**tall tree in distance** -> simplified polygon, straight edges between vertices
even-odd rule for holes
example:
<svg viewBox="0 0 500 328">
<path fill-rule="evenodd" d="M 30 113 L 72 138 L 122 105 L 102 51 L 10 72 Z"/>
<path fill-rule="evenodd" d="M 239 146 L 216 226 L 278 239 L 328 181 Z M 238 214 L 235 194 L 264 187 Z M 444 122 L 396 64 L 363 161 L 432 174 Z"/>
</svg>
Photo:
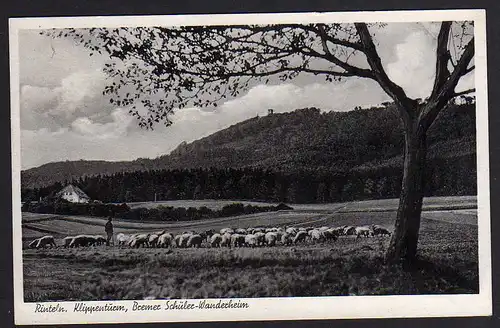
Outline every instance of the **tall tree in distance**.
<svg viewBox="0 0 500 328">
<path fill-rule="evenodd" d="M 283 81 L 295 78 L 300 74 L 310 74 L 322 77 L 330 82 L 352 77 L 359 77 L 374 80 L 392 99 L 398 109 L 404 128 L 405 145 L 402 187 L 394 232 L 385 259 L 391 263 L 403 259 L 411 263 L 416 257 L 424 187 L 424 174 L 427 150 L 426 143 L 427 131 L 438 115 L 454 98 L 475 92 L 473 89 L 456 92 L 456 87 L 461 78 L 474 70 L 473 62 L 474 52 L 473 24 L 469 22 L 446 22 L 441 23 L 437 39 L 434 86 L 426 99 L 412 99 L 387 75 L 377 50 L 375 33 L 385 24 L 298 24 L 255 26 L 192 26 L 176 27 L 118 28 L 114 29 L 96 28 L 84 30 L 69 29 L 44 32 L 56 37 L 71 37 L 93 52 L 108 53 L 112 59 L 104 68 L 111 81 L 104 91 L 117 106 L 128 107 L 143 128 L 153 128 L 156 123 L 171 124 L 170 116 L 175 109 L 191 106 L 203 107 L 216 106 L 222 100 L 237 96 L 253 83 L 262 82 L 266 83 L 274 76 Z"/>
</svg>

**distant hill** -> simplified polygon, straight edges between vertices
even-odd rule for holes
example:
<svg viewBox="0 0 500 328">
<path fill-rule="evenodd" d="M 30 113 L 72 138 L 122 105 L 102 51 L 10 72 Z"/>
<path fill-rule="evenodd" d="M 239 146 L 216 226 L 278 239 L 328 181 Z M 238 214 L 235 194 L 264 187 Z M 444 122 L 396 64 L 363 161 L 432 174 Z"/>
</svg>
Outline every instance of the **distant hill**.
<svg viewBox="0 0 500 328">
<path fill-rule="evenodd" d="M 404 141 L 401 124 L 397 110 L 391 107 L 375 107 L 367 109 L 358 109 L 347 112 L 322 112 L 316 108 L 301 109 L 291 112 L 249 119 L 191 143 L 183 143 L 169 154 L 153 159 L 139 159 L 132 161 L 111 162 L 103 161 L 71 161 L 51 163 L 27 170 L 21 172 L 22 188 L 36 188 L 85 176 L 100 175 L 110 175 L 115 173 L 169 169 L 200 168 L 240 168 L 249 167 L 285 171 L 309 170 L 348 171 L 364 170 L 368 167 L 381 166 L 401 166 Z M 429 131 L 429 158 L 449 158 L 475 155 L 475 104 L 450 107 L 441 113 Z"/>
</svg>

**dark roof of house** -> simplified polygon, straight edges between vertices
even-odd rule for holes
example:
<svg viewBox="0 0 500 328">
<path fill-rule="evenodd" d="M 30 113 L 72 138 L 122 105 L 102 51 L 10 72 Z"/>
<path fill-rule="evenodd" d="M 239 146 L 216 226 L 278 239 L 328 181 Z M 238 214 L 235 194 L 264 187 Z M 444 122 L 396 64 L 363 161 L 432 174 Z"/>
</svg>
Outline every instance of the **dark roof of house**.
<svg viewBox="0 0 500 328">
<path fill-rule="evenodd" d="M 71 184 L 69 184 L 56 194 L 57 197 L 61 196 L 63 193 L 68 192 L 77 194 L 80 198 L 85 198 L 90 199 L 90 197 L 84 193 L 81 189 Z"/>
</svg>

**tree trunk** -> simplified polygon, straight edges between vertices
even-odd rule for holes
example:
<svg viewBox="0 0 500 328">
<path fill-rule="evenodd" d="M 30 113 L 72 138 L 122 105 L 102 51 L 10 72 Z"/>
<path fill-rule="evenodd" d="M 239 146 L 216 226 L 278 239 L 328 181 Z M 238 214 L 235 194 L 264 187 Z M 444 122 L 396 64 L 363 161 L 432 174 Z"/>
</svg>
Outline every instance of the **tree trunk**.
<svg viewBox="0 0 500 328">
<path fill-rule="evenodd" d="M 426 131 L 418 128 L 416 124 L 412 124 L 405 129 L 405 146 L 404 169 L 399 205 L 394 233 L 391 239 L 389 247 L 386 253 L 386 262 L 394 263 L 403 260 L 409 264 L 413 263 L 416 257 L 418 239 L 424 190 L 424 174 L 427 148 L 426 145 Z"/>
</svg>

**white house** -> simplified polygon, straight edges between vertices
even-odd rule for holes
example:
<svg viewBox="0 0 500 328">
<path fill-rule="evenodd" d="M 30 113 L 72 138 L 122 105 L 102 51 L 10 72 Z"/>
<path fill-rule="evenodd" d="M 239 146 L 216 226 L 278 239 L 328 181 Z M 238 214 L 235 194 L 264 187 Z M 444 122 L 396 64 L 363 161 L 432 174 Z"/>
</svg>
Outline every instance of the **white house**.
<svg viewBox="0 0 500 328">
<path fill-rule="evenodd" d="M 68 185 L 55 195 L 70 202 L 77 203 L 87 203 L 91 200 L 89 196 L 88 196 L 79 188 L 70 184 L 71 185 Z"/>
</svg>

